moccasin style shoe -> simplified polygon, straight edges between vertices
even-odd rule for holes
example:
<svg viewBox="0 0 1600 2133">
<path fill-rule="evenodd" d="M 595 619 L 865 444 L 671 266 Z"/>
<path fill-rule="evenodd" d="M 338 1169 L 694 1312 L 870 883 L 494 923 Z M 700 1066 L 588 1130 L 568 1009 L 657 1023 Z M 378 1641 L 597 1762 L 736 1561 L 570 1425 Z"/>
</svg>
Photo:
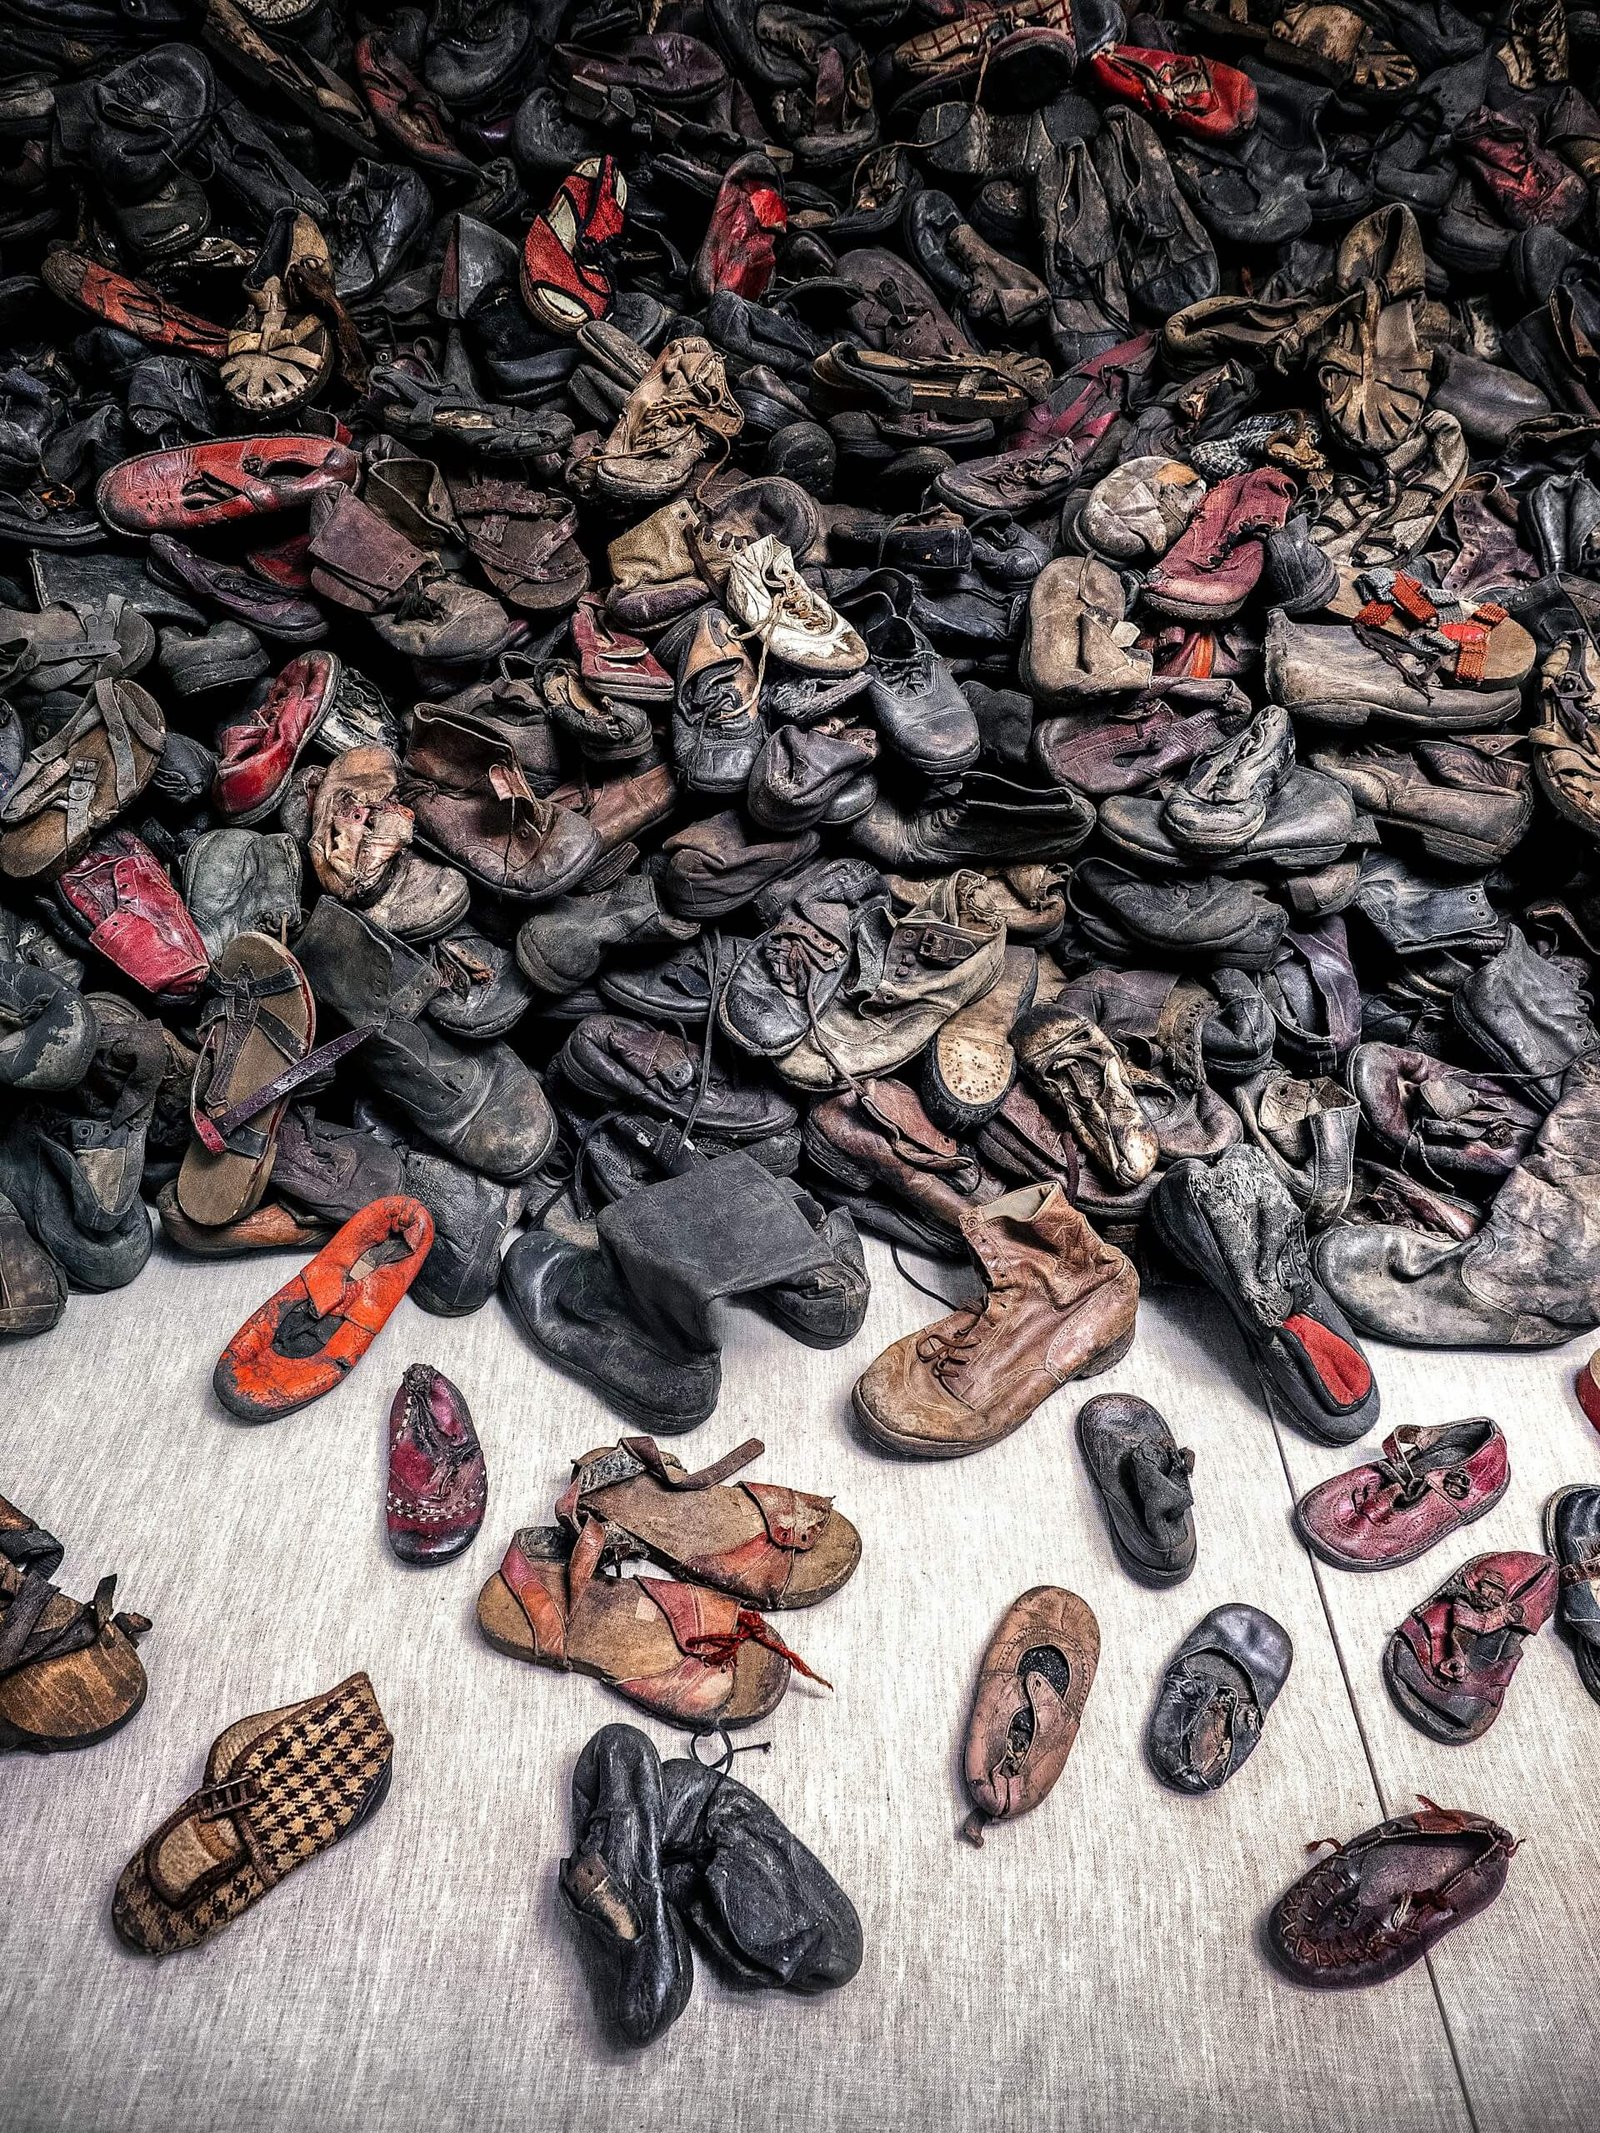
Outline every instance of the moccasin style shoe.
<svg viewBox="0 0 1600 2133">
<path fill-rule="evenodd" d="M 573 1463 L 573 1479 L 555 1507 L 558 1520 L 579 1535 L 592 1519 L 604 1526 L 608 1549 L 619 1558 L 642 1553 L 685 1580 L 717 1588 L 759 1609 L 809 1606 L 839 1590 L 854 1572 L 860 1557 L 860 1535 L 826 1498 L 763 1482 L 723 1485 L 764 1453 L 760 1439 L 752 1439 L 695 1473 L 643 1435 L 591 1452 Z"/>
<path fill-rule="evenodd" d="M 428 1364 L 414 1364 L 407 1369 L 389 1410 L 385 1512 L 387 1537 L 392 1550 L 401 1561 L 421 1566 L 451 1560 L 471 1545 L 482 1525 L 487 1503 L 487 1476 L 483 1452 L 466 1401 L 456 1386 Z"/>
<path fill-rule="evenodd" d="M 116 1577 L 102 1579 L 90 1604 L 75 1602 L 50 1582 L 63 1559 L 62 1545 L 6 1500 L 0 1497 L 0 1752 L 23 1749 L 42 1753 L 93 1745 L 117 1730 L 139 1710 L 146 1693 L 146 1675 L 134 1645 L 152 1626 L 143 1616 L 113 1612 Z"/>
<path fill-rule="evenodd" d="M 1316 1989 L 1347 1989 L 1386 1982 L 1419 1962 L 1444 1935 L 1488 1907 L 1502 1890 L 1518 1841 L 1499 1825 L 1475 1813 L 1437 1806 L 1424 1798 L 1419 1812 L 1391 1819 L 1332 1849 L 1285 1892 L 1266 1918 L 1265 1942 L 1274 1960 L 1294 1982 Z M 1320 1839 L 1310 1848 L 1317 1851 L 1334 1840 Z"/>
<path fill-rule="evenodd" d="M 1256 1364 L 1268 1409 L 1326 1443 L 1347 1444 L 1367 1433 L 1380 1412 L 1377 1386 L 1347 1318 L 1314 1274 L 1307 1259 L 1303 1218 L 1290 1193 L 1260 1149 L 1235 1146 L 1213 1163 L 1178 1162 L 1162 1179 L 1151 1207 L 1157 1234 L 1178 1259 L 1216 1291 L 1232 1315 Z"/>
<path fill-rule="evenodd" d="M 556 1528 L 523 1528 L 513 1538 L 499 1569 L 481 1591 L 476 1612 L 481 1633 L 496 1650 L 543 1667 L 588 1674 L 661 1719 L 693 1728 L 746 1725 L 766 1716 L 785 1695 L 792 1669 L 818 1679 L 761 1617 L 728 1595 L 698 1585 L 660 1578 L 597 1576 L 606 1547 L 604 1525 L 591 1521 L 575 1543 Z"/>
<path fill-rule="evenodd" d="M 1057 1782 L 1075 1742 L 1099 1661 L 1100 1629 L 1091 1608 L 1072 1591 L 1042 1585 L 1026 1592 L 1006 1610 L 984 1655 L 965 1739 L 962 1769 L 972 1808 L 961 1833 L 980 1847 L 989 1822 L 1016 1818 L 1039 1805 Z"/>
<path fill-rule="evenodd" d="M 1111 1184 L 1125 1190 L 1139 1186 L 1154 1170 L 1161 1154 L 1158 1139 L 1134 1093 L 1127 1060 L 1103 1030 L 1059 996 L 1028 1011 L 1015 1031 L 1017 1057 L 1023 1072 L 1049 1106 L 1060 1112 L 1087 1153 Z"/>
<path fill-rule="evenodd" d="M 1503 1496 L 1510 1479 L 1509 1449 L 1500 1428 L 1487 1417 L 1475 1417 L 1434 1427 L 1406 1425 L 1384 1439 L 1381 1457 L 1324 1481 L 1299 1499 L 1294 1514 L 1296 1529 L 1313 1553 L 1336 1567 L 1355 1571 L 1392 1567 L 1409 1562 L 1489 1511 Z"/>
<path fill-rule="evenodd" d="M 120 1940 L 140 1954 L 165 1955 L 198 1945 L 229 1925 L 294 1870 L 350 1833 L 380 1806 L 389 1788 L 394 1743 L 366 1673 L 357 1673 L 322 1695 L 235 1722 L 216 1738 L 206 1761 L 205 1782 L 172 1813 L 123 1870 L 112 1901 L 112 1922 Z"/>
<path fill-rule="evenodd" d="M 1475 1740 L 1490 1728 L 1499 1712 L 1528 1638 L 1539 1631 L 1556 1607 L 1561 1587 L 1559 1562 L 1552 1556 L 1503 1550 L 1469 1559 L 1405 1620 L 1390 1638 L 1382 1663 L 1385 1682 L 1395 1703 L 1418 1729 L 1447 1744 Z"/>
<path fill-rule="evenodd" d="M 1556 1611 L 1557 1628 L 1572 1652 L 1580 1679 L 1592 1698 L 1600 1703 L 1600 1599 L 1595 1588 L 1600 1568 L 1600 1488 L 1590 1485 L 1575 1485 L 1556 1491 L 1546 1502 L 1542 1518 L 1547 1551 L 1561 1565 L 1561 1589 Z"/>
<path fill-rule="evenodd" d="M 361 1359 L 419 1273 L 433 1242 L 433 1222 L 420 1201 L 397 1196 L 376 1201 L 346 1223 L 308 1265 L 246 1321 L 223 1351 L 213 1375 L 213 1388 L 224 1406 L 245 1422 L 268 1422 L 298 1410 L 333 1389 Z"/>
<path fill-rule="evenodd" d="M 1089 491 L 1075 524 L 1084 544 L 1113 565 L 1145 566 L 1164 555 L 1198 510 L 1208 491 L 1205 481 L 1191 466 L 1156 455 L 1124 460 Z"/>
<path fill-rule="evenodd" d="M 853 1392 L 854 1411 L 866 1435 L 886 1449 L 914 1457 L 957 1457 L 985 1448 L 1011 1434 L 1064 1382 L 1108 1369 L 1127 1353 L 1133 1341 L 1140 1282 L 1130 1260 L 1100 1239 L 1054 1184 L 1021 1188 L 961 1217 L 961 1230 L 987 1289 L 982 1308 L 958 1311 L 891 1345 L 858 1380 Z"/>
<path fill-rule="evenodd" d="M 1145 1735 L 1146 1756 L 1160 1780 L 1174 1790 L 1193 1795 L 1215 1792 L 1232 1777 L 1258 1746 L 1267 1713 L 1287 1680 L 1294 1651 L 1287 1631 L 1265 1612 L 1237 1601 L 1214 1608 L 1184 1639 L 1164 1672 Z"/>
<path fill-rule="evenodd" d="M 652 1740 L 631 1726 L 613 1723 L 594 1733 L 579 1755 L 571 1779 L 573 1849 L 560 1866 L 559 1883 L 564 1908 L 576 1923 L 590 1955 L 589 1980 L 604 2021 L 628 2044 L 642 2046 L 662 2035 L 681 2014 L 693 1989 L 694 1961 L 684 1921 L 665 1893 L 666 1820 L 661 1763 Z"/>
<path fill-rule="evenodd" d="M 1129 1574 L 1146 1585 L 1162 1587 L 1182 1582 L 1192 1571 L 1198 1554 L 1190 1479 L 1196 1462 L 1192 1451 L 1179 1448 L 1165 1418 L 1150 1404 L 1129 1394 L 1095 1396 L 1079 1410 L 1076 1427 L 1079 1444 L 1099 1498 L 1116 1555 Z"/>
</svg>

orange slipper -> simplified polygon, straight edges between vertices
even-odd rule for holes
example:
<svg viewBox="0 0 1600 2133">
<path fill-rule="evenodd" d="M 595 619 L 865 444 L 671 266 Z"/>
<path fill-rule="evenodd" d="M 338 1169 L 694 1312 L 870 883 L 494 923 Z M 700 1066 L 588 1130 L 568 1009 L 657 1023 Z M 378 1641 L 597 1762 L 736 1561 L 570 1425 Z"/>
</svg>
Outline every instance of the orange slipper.
<svg viewBox="0 0 1600 2133">
<path fill-rule="evenodd" d="M 333 1389 L 363 1356 L 420 1271 L 434 1240 L 433 1220 L 419 1201 L 398 1195 L 376 1199 L 345 1224 L 297 1276 L 274 1295 L 241 1327 L 222 1353 L 213 1375 L 214 1388 L 223 1405 L 242 1420 L 261 1423 L 298 1410 Z"/>
</svg>

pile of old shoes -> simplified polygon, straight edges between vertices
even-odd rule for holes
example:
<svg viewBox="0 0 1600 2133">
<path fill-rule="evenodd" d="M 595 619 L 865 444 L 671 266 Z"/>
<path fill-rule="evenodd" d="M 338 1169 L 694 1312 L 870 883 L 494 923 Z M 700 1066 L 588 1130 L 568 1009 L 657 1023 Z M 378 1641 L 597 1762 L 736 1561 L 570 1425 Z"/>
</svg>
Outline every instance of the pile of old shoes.
<svg viewBox="0 0 1600 2133">
<path fill-rule="evenodd" d="M 1139 1272 L 1197 1276 L 1227 1302 L 1275 1413 L 1333 1444 L 1363 1435 L 1379 1410 L 1363 1340 L 1552 1346 L 1600 1322 L 1600 1036 L 1590 1006 L 1600 922 L 1600 479 L 1594 40 L 1557 8 L 1245 19 L 1237 7 L 1135 16 L 1079 5 L 951 23 L 920 10 L 548 9 L 530 18 L 405 8 L 374 25 L 332 0 L 268 21 L 218 5 L 194 41 L 173 25 L 0 0 L 9 24 L 0 369 L 0 1073 L 23 1118 L 0 1137 L 5 1330 L 41 1331 L 76 1288 L 130 1280 L 149 1253 L 149 1200 L 180 1252 L 313 1249 L 379 1199 L 414 1199 L 434 1227 L 412 1294 L 428 1310 L 475 1310 L 499 1287 L 535 1347 L 653 1433 L 692 1428 L 715 1408 L 726 1298 L 823 1347 L 860 1327 L 868 1282 L 857 1230 L 979 1267 L 984 1293 L 861 1374 L 855 1409 L 878 1443 L 938 1455 L 991 1443 L 1131 1339 Z"/>
<path fill-rule="evenodd" d="M 559 1867 L 562 1906 L 577 1927 L 598 2011 L 615 2040 L 638 2047 L 658 2039 L 683 2012 L 692 1992 L 696 1946 L 731 1983 L 744 1990 L 779 1989 L 812 1996 L 848 1984 L 864 1957 L 860 1920 L 849 1898 L 814 1855 L 758 1796 L 726 1771 L 686 1756 L 661 1760 L 652 1742 L 634 1727 L 612 1723 L 593 1735 L 577 1758 L 571 1781 L 573 1849 Z"/>
</svg>

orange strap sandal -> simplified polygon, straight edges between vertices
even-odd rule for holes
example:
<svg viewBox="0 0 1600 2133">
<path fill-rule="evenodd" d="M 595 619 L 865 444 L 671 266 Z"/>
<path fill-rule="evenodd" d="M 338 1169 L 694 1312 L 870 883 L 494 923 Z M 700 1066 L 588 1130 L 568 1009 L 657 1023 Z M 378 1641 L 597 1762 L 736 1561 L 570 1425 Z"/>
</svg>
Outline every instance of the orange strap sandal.
<svg viewBox="0 0 1600 2133">
<path fill-rule="evenodd" d="M 218 1398 L 228 1410 L 246 1422 L 267 1422 L 295 1411 L 331 1391 L 362 1358 L 422 1268 L 434 1241 L 433 1221 L 423 1204 L 404 1195 L 376 1199 L 340 1228 L 324 1248 L 241 1327 L 220 1356 L 212 1380 Z"/>
<path fill-rule="evenodd" d="M 606 1551 L 605 1528 L 591 1519 L 572 1548 L 558 1528 L 524 1528 L 514 1536 L 500 1567 L 480 1593 L 477 1612 L 481 1632 L 495 1649 L 544 1667 L 592 1675 L 638 1706 L 670 1722 L 694 1727 L 747 1725 L 768 1715 L 786 1693 L 791 1669 L 820 1680 L 761 1617 L 725 1594 L 671 1580 L 596 1575 Z"/>
</svg>

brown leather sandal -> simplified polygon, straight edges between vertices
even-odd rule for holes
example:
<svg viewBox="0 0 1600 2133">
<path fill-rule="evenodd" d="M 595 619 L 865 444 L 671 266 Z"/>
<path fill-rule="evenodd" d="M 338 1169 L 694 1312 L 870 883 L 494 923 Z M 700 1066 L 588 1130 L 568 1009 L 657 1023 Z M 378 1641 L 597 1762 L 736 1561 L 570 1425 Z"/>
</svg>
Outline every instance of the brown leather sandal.
<svg viewBox="0 0 1600 2133">
<path fill-rule="evenodd" d="M 960 1834 L 981 1847 L 986 1822 L 1014 1818 L 1039 1805 L 1057 1781 L 1073 1746 L 1098 1663 L 1100 1641 L 1097 1619 L 1083 1599 L 1065 1589 L 1041 1585 L 1024 1593 L 1005 1613 L 984 1657 L 965 1744 L 964 1777 L 973 1808 Z"/>
<path fill-rule="evenodd" d="M 154 698 L 136 682 L 112 678 L 93 683 L 73 717 L 41 741 L 26 759 L 0 806 L 0 871 L 16 880 L 60 871 L 83 852 L 94 835 L 121 815 L 148 785 L 159 763 L 166 736 L 164 716 Z"/>
<path fill-rule="evenodd" d="M 572 1481 L 555 1508 L 559 1522 L 579 1534 L 594 1520 L 604 1526 L 607 1554 L 614 1558 L 648 1556 L 683 1578 L 727 1592 L 757 1608 L 806 1607 L 832 1595 L 848 1581 L 860 1561 L 860 1535 L 832 1506 L 832 1499 L 759 1482 L 720 1486 L 764 1453 L 762 1441 L 753 1438 L 694 1474 L 647 1436 L 632 1436 L 589 1453 L 574 1463 Z"/>
<path fill-rule="evenodd" d="M 605 1527 L 591 1519 L 569 1554 L 568 1537 L 555 1527 L 519 1530 L 478 1600 L 478 1626 L 495 1649 L 539 1665 L 591 1674 L 643 1709 L 672 1722 L 698 1727 L 746 1725 L 770 1714 L 787 1690 L 791 1668 L 820 1680 L 776 1635 L 762 1617 L 726 1595 L 699 1586 L 662 1579 L 596 1576 L 606 1549 Z"/>
<path fill-rule="evenodd" d="M 217 1228 L 240 1220 L 257 1208 L 266 1191 L 276 1153 L 276 1134 L 290 1095 L 329 1067 L 360 1038 L 351 1032 L 312 1052 L 316 1003 L 295 956 L 268 935 L 245 931 L 230 943 L 210 974 L 214 997 L 203 1018 L 204 1041 L 194 1075 L 191 1105 L 193 1136 L 177 1177 L 176 1196 L 179 1210 L 195 1223 Z"/>
<path fill-rule="evenodd" d="M 73 1601 L 48 1580 L 62 1561 L 63 1545 L 10 1503 L 0 1497 L 0 1752 L 18 1749 L 46 1752 L 89 1746 L 105 1738 L 133 1717 L 144 1700 L 148 1680 L 133 1645 L 151 1626 L 146 1617 L 112 1613 L 116 1577 L 102 1579 L 90 1604 Z"/>
</svg>

